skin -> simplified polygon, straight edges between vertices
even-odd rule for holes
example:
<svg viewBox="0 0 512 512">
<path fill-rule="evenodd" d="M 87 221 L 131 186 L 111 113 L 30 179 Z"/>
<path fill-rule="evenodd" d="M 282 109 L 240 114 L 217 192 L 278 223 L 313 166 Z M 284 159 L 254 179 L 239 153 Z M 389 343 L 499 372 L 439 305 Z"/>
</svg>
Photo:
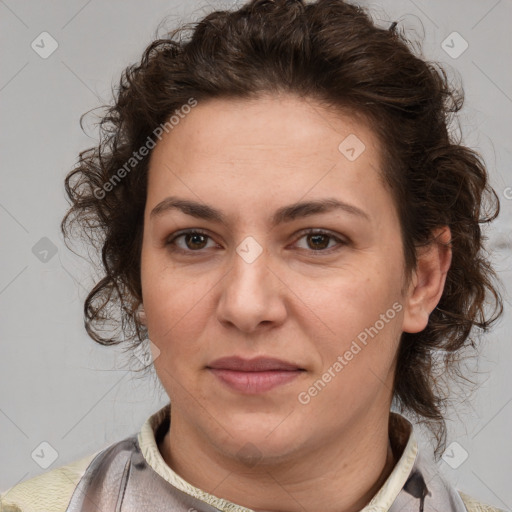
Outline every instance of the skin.
<svg viewBox="0 0 512 512">
<path fill-rule="evenodd" d="M 258 511 L 301 511 L 350 512 L 362 509 L 381 486 L 396 463 L 389 445 L 388 423 L 398 342 L 402 332 L 419 332 L 427 326 L 428 316 L 440 300 L 451 259 L 451 250 L 435 244 L 421 251 L 409 287 L 405 287 L 404 263 L 398 215 L 392 197 L 379 177 L 380 153 L 377 138 L 367 126 L 346 115 L 326 110 L 316 102 L 286 95 L 279 98 L 263 96 L 255 100 L 212 100 L 201 102 L 157 144 L 151 156 L 141 259 L 143 301 L 150 340 L 161 350 L 154 367 L 172 403 L 171 427 L 159 448 L 166 463 L 191 484 L 219 497 Z M 265 355 L 293 362 L 306 370 L 292 381 L 264 393 L 248 395 L 230 389 L 205 367 L 214 360 L 231 354 L 249 358 Z M 403 307 L 333 379 L 305 405 L 298 401 L 298 394 L 308 390 L 366 328 L 371 326 L 397 302 Z M 335 209 L 271 227 L 271 215 L 279 208 L 296 202 L 332 197 L 338 198 L 365 211 L 369 220 Z M 227 224 L 196 218 L 174 208 L 151 218 L 153 208 L 170 195 L 207 204 L 223 211 Z M 356 134 L 366 149 L 352 162 L 337 149 L 349 134 Z M 235 250 L 248 235 L 262 247 L 262 253 L 250 264 Z M 209 236 L 189 239 L 182 237 L 167 245 L 173 234 L 182 229 L 203 229 Z M 330 232 L 318 241 L 301 232 L 309 227 Z M 451 240 L 448 227 L 438 230 L 440 242 Z"/>
</svg>

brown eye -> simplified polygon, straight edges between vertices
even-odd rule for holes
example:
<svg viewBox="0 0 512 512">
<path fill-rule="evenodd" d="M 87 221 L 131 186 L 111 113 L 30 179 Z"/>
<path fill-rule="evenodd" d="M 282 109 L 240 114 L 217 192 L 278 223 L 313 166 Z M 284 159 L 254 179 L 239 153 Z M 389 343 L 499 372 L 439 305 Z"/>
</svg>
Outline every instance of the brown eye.
<svg viewBox="0 0 512 512">
<path fill-rule="evenodd" d="M 172 250 L 177 250 L 183 252 L 199 252 L 203 249 L 207 248 L 207 244 L 211 237 L 202 231 L 196 230 L 190 230 L 173 235 L 166 243 L 166 246 L 170 246 Z M 181 243 L 177 243 L 179 239 Z"/>
<path fill-rule="evenodd" d="M 311 242 L 309 245 L 311 248 L 315 250 L 324 249 L 329 245 L 329 239 L 333 237 L 323 234 L 310 234 L 312 235 L 307 235 L 307 239 Z"/>
<path fill-rule="evenodd" d="M 184 235 L 185 245 L 190 249 L 200 249 L 204 248 L 206 241 L 207 237 L 205 235 L 198 233 L 190 233 Z"/>
<path fill-rule="evenodd" d="M 304 233 L 303 233 L 299 240 L 306 239 L 306 247 L 300 247 L 309 252 L 315 252 L 328 254 L 336 250 L 341 246 L 347 245 L 348 242 L 328 232 L 321 230 L 310 230 Z"/>
</svg>

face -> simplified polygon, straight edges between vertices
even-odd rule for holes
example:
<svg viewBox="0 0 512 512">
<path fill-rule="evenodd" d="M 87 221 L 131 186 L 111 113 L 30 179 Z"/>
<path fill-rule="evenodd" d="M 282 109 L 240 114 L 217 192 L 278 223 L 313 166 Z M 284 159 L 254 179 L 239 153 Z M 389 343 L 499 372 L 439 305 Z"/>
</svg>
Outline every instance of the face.
<svg viewBox="0 0 512 512">
<path fill-rule="evenodd" d="M 212 100 L 196 105 L 156 146 L 150 160 L 141 265 L 143 300 L 149 336 L 161 352 L 155 361 L 156 372 L 171 400 L 173 409 L 171 428 L 195 433 L 197 438 L 225 454 L 235 455 L 248 441 L 265 457 L 283 457 L 316 449 L 323 443 L 387 418 L 392 392 L 393 369 L 400 335 L 404 328 L 403 259 L 399 220 L 392 198 L 379 177 L 381 163 L 377 139 L 369 128 L 344 115 L 323 109 L 319 104 L 290 96 L 252 100 Z M 278 359 L 290 366 L 269 361 L 250 366 L 258 358 Z M 222 363 L 219 358 L 242 358 Z"/>
</svg>

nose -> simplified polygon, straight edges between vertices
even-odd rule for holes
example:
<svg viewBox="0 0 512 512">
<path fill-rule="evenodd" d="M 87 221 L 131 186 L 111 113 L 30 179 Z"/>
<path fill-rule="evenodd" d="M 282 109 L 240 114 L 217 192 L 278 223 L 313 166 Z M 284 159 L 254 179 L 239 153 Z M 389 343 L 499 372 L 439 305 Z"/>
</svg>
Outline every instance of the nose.
<svg viewBox="0 0 512 512">
<path fill-rule="evenodd" d="M 267 252 L 263 251 L 253 262 L 235 253 L 233 266 L 219 283 L 221 288 L 219 301 L 217 307 L 217 318 L 226 327 L 235 327 L 245 333 L 255 332 L 265 327 L 269 328 L 282 324 L 286 317 L 286 293 L 287 287 L 282 277 L 279 276 L 277 271 L 269 267 L 268 263 Z"/>
</svg>

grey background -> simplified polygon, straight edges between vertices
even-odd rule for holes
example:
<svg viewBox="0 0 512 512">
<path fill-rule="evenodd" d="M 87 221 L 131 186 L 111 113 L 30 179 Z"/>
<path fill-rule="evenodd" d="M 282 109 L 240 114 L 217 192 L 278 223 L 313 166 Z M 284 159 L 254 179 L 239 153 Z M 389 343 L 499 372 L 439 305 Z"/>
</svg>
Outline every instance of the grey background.
<svg viewBox="0 0 512 512">
<path fill-rule="evenodd" d="M 144 48 L 153 38 L 160 22 L 167 16 L 168 29 L 178 20 L 193 21 L 215 8 L 229 7 L 234 2 L 120 1 L 40 1 L 0 0 L 1 73 L 0 78 L 1 159 L 0 218 L 1 232 L 0 303 L 0 491 L 45 471 L 30 455 L 45 441 L 59 454 L 48 470 L 74 461 L 138 431 L 144 420 L 168 400 L 155 377 L 140 378 L 120 347 L 108 348 L 96 344 L 85 335 L 82 316 L 83 301 L 94 280 L 94 270 L 64 246 L 58 226 L 67 207 L 62 180 L 75 163 L 79 151 L 94 145 L 95 127 L 86 124 L 87 135 L 80 130 L 79 116 L 87 110 L 110 101 L 110 93 L 124 67 L 138 60 Z M 387 27 L 392 20 L 408 27 L 408 34 L 421 40 L 425 57 L 445 64 L 452 77 L 459 72 L 467 97 L 460 119 L 466 144 L 482 152 L 491 173 L 492 184 L 502 199 L 502 214 L 487 233 L 497 269 L 508 290 L 512 283 L 512 224 L 511 117 L 512 108 L 511 37 L 512 4 L 511 0 L 447 1 L 382 0 L 360 3 L 371 8 L 376 22 Z M 482 385 L 469 401 L 457 407 L 449 424 L 449 443 L 454 442 L 448 459 L 458 464 L 468 453 L 468 458 L 455 469 L 442 460 L 438 467 L 460 489 L 484 501 L 507 510 L 512 510 L 512 446 L 511 433 L 512 405 L 510 333 L 512 329 L 510 296 L 507 292 L 505 317 L 493 332 L 483 338 L 479 368 Z M 59 43 L 56 52 L 43 60 L 30 45 L 45 30 Z M 441 43 L 456 30 L 470 45 L 458 58 L 449 57 Z M 45 261 L 40 250 L 53 247 Z"/>
</svg>

